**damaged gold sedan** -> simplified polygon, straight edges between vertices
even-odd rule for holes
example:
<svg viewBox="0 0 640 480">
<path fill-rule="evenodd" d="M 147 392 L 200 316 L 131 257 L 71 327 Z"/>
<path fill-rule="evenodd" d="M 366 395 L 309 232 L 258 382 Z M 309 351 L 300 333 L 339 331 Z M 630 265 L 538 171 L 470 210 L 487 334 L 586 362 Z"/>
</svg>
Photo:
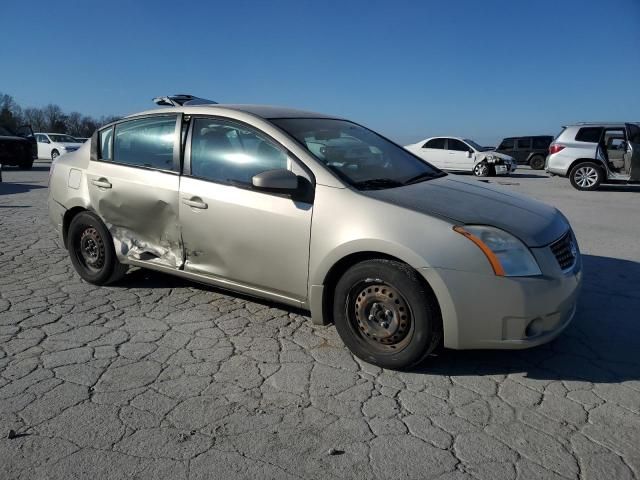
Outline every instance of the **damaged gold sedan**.
<svg viewBox="0 0 640 480">
<path fill-rule="evenodd" d="M 87 281 L 101 286 L 122 277 L 129 265 L 148 268 L 309 310 L 315 324 L 334 322 L 343 341 L 360 358 L 386 368 L 403 368 L 419 362 L 441 343 L 450 348 L 527 348 L 555 339 L 573 318 L 582 277 L 580 252 L 568 221 L 557 209 L 490 185 L 448 175 L 383 137 L 353 122 L 325 115 L 276 107 L 248 105 L 218 105 L 185 95 L 156 99 L 163 108 L 136 114 L 100 128 L 78 151 L 57 157 L 50 170 L 49 215 L 60 232 L 76 271 Z"/>
</svg>

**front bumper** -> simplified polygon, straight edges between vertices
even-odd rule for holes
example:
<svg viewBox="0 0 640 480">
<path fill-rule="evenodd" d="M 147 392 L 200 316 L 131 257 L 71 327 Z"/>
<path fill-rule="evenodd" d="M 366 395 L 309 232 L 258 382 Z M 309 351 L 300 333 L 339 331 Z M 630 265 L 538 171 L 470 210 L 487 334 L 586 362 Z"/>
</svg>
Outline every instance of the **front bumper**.
<svg viewBox="0 0 640 480">
<path fill-rule="evenodd" d="M 517 164 L 515 163 L 499 163 L 495 164 L 494 163 L 494 167 L 496 175 L 508 175 L 514 172 L 517 168 Z"/>
<path fill-rule="evenodd" d="M 582 276 L 581 261 L 580 257 L 570 272 L 534 277 L 503 277 L 452 270 L 432 268 L 421 269 L 420 272 L 432 287 L 440 304 L 443 321 L 445 347 L 455 349 L 522 349 L 536 346 L 550 341 L 556 337 L 568 326 L 575 314 L 578 296 L 581 288 Z"/>
</svg>

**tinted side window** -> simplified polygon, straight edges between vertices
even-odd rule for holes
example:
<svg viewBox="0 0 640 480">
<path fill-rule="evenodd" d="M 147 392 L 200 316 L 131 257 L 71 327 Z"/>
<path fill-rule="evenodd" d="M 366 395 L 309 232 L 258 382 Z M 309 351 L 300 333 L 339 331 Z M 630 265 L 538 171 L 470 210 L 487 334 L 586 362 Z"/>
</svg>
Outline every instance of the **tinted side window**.
<svg viewBox="0 0 640 480">
<path fill-rule="evenodd" d="M 516 146 L 517 149 L 522 150 L 527 150 L 531 149 L 531 139 L 530 137 L 527 137 L 523 138 L 517 139 Z"/>
<path fill-rule="evenodd" d="M 574 140 L 584 142 L 598 143 L 602 134 L 603 128 L 601 127 L 584 127 L 579 129 Z"/>
<path fill-rule="evenodd" d="M 112 146 L 113 130 L 113 126 L 99 132 L 99 137 L 98 158 L 102 160 L 112 160 Z"/>
<path fill-rule="evenodd" d="M 175 138 L 176 116 L 160 116 L 122 122 L 116 125 L 113 152 L 113 161 L 118 163 L 167 170 L 173 169 L 173 157 Z"/>
<path fill-rule="evenodd" d="M 532 144 L 533 149 L 547 149 L 552 141 L 551 137 L 534 137 L 533 140 L 533 146 Z"/>
<path fill-rule="evenodd" d="M 498 150 L 513 150 L 514 148 L 514 140 L 515 139 L 511 138 L 509 139 L 505 139 L 503 140 L 498 148 Z"/>
<path fill-rule="evenodd" d="M 466 152 L 470 150 L 470 147 L 463 142 L 459 140 L 455 139 L 448 139 L 448 150 L 458 151 L 462 151 Z"/>
<path fill-rule="evenodd" d="M 238 183 L 250 185 L 253 176 L 264 171 L 288 168 L 288 158 L 286 152 L 263 135 L 235 124 L 214 119 L 206 119 L 198 118 L 194 120 L 191 147 L 191 175 L 197 177 L 222 183 Z"/>
<path fill-rule="evenodd" d="M 443 138 L 438 138 L 430 140 L 424 144 L 422 148 L 440 149 L 444 149 L 445 147 L 445 139 Z"/>
</svg>

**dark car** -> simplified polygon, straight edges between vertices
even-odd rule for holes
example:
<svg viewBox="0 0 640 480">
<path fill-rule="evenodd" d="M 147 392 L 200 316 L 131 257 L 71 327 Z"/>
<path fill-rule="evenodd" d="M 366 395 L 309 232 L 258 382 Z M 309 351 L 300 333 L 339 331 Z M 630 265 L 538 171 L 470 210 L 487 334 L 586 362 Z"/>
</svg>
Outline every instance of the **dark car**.
<svg viewBox="0 0 640 480">
<path fill-rule="evenodd" d="M 30 126 L 26 125 L 18 128 L 15 132 L 6 127 L 0 126 L 0 164 L 5 165 L 17 166 L 21 168 L 28 169 L 32 167 L 34 161 L 37 157 L 37 144 L 32 130 Z"/>
<path fill-rule="evenodd" d="M 538 136 L 532 136 L 512 137 L 504 138 L 500 143 L 496 151 L 502 153 L 512 156 L 518 164 L 523 164 L 530 165 L 532 169 L 537 170 L 543 169 L 545 165 L 545 161 L 549 146 L 553 140 L 554 136 L 543 135 Z"/>
</svg>

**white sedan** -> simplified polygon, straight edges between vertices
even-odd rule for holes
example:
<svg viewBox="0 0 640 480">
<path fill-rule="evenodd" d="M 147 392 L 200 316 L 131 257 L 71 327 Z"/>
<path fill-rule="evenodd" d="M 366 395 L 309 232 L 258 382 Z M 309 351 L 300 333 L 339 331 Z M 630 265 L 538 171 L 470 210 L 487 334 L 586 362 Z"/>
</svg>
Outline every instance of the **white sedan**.
<svg viewBox="0 0 640 480">
<path fill-rule="evenodd" d="M 443 170 L 452 171 L 471 172 L 477 176 L 484 177 L 492 175 L 505 175 L 514 172 L 517 167 L 516 161 L 511 157 L 491 150 L 481 146 L 471 140 L 454 137 L 432 137 L 410 145 L 405 146 L 406 149 L 435 166 Z"/>
<path fill-rule="evenodd" d="M 49 133 L 36 133 L 35 135 L 37 143 L 38 153 L 38 159 L 54 159 L 63 154 L 77 150 L 82 144 L 75 138 L 65 134 Z"/>
</svg>

